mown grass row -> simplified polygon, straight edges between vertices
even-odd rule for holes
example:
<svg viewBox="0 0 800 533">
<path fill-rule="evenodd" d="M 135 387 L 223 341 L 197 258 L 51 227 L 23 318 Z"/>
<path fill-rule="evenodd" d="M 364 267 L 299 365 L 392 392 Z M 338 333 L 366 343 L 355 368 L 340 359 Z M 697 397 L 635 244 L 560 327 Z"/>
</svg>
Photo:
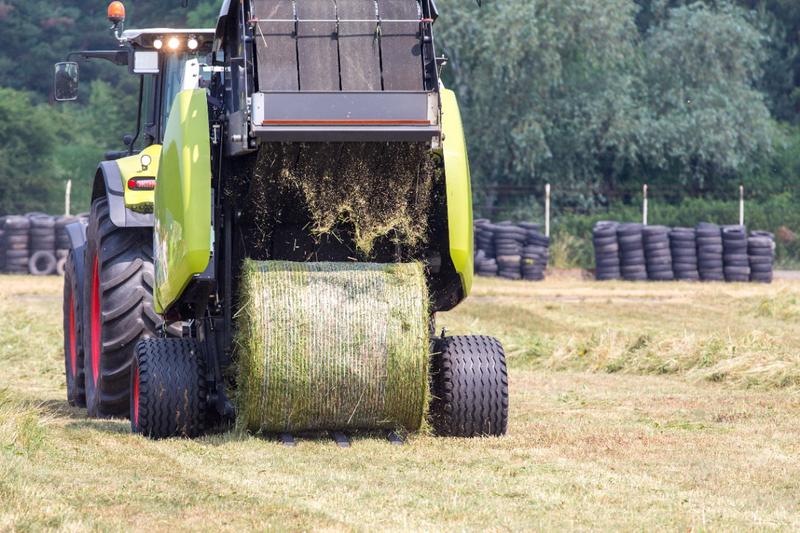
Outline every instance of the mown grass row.
<svg viewBox="0 0 800 533">
<path fill-rule="evenodd" d="M 504 341 L 512 368 L 534 368 L 656 375 L 677 375 L 693 381 L 710 381 L 738 387 L 783 388 L 800 386 L 800 286 L 789 282 L 778 282 L 770 286 L 671 283 L 659 284 L 600 283 L 580 281 L 553 282 L 542 284 L 512 284 L 496 281 L 479 283 L 470 303 L 441 318 L 454 331 L 478 331 L 497 336 Z"/>
</svg>

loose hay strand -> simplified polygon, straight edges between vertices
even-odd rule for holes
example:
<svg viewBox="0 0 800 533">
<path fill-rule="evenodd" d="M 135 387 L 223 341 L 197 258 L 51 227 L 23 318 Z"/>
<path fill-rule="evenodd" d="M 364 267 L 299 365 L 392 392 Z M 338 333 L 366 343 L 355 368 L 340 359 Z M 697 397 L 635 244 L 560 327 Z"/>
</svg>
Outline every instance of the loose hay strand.
<svg viewBox="0 0 800 533">
<path fill-rule="evenodd" d="M 269 432 L 362 429 L 400 429 L 414 431 L 420 428 L 427 408 L 429 351 L 428 298 L 424 273 L 421 264 L 315 263 L 245 260 L 241 283 L 241 310 L 237 315 L 239 372 L 237 401 L 239 426 L 244 429 Z"/>
</svg>

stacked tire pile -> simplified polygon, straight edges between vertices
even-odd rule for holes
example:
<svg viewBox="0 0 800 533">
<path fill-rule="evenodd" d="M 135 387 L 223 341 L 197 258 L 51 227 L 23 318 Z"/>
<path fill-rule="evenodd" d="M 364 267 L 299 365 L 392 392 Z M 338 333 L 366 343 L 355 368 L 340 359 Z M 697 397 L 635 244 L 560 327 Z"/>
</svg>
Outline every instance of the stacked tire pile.
<svg viewBox="0 0 800 533">
<path fill-rule="evenodd" d="M 67 216 L 63 216 L 55 218 L 55 255 L 57 260 L 56 267 L 56 274 L 63 275 L 67 257 L 70 247 L 70 241 L 69 236 L 66 230 L 67 225 L 79 220 L 79 217 Z"/>
<path fill-rule="evenodd" d="M 30 222 L 27 217 L 19 216 L 6 216 L 4 226 L 4 240 L 3 251 L 5 259 L 5 264 L 4 271 L 13 274 L 24 274 L 28 273 L 29 250 L 29 236 Z"/>
<path fill-rule="evenodd" d="M 522 279 L 530 281 L 541 281 L 545 279 L 545 272 L 549 259 L 549 237 L 545 236 L 541 231 L 541 226 L 533 223 L 520 223 L 519 226 L 525 230 L 525 239 L 522 251 L 521 271 Z"/>
<path fill-rule="evenodd" d="M 71 244 L 65 227 L 87 215 L 54 217 L 41 213 L 30 213 L 23 216 L 0 216 L 0 272 L 19 274 L 49 275 L 54 274 L 63 275 L 66 259 Z"/>
<path fill-rule="evenodd" d="M 622 223 L 617 228 L 617 236 L 619 245 L 620 261 L 620 270 L 622 279 L 629 281 L 643 281 L 647 280 L 647 272 L 646 261 L 643 238 L 643 225 L 632 223 Z"/>
<path fill-rule="evenodd" d="M 670 240 L 670 227 L 654 225 L 644 227 L 642 231 L 642 239 L 645 253 L 647 276 L 648 280 L 659 281 L 670 281 L 674 280 Z"/>
<path fill-rule="evenodd" d="M 57 260 L 55 254 L 55 243 L 56 239 L 55 230 L 55 221 L 53 217 L 42 214 L 34 214 L 29 216 L 30 224 L 30 255 L 28 263 L 28 269 L 31 274 L 36 275 L 50 275 L 56 273 Z"/>
<path fill-rule="evenodd" d="M 750 270 L 748 252 L 748 237 L 746 228 L 742 226 L 724 226 L 722 229 L 723 251 L 723 268 L 725 280 L 729 282 L 745 282 L 750 281 Z"/>
<path fill-rule="evenodd" d="M 774 236 L 767 232 L 755 231 L 749 234 L 744 226 L 720 226 L 708 223 L 701 223 L 695 228 L 669 228 L 665 226 L 643 226 L 639 224 L 602 221 L 593 227 L 596 267 L 596 280 L 624 279 L 630 281 L 666 281 L 670 280 L 746 282 L 750 281 L 768 283 L 773 280 L 774 256 Z"/>
<path fill-rule="evenodd" d="M 696 239 L 699 277 L 703 281 L 724 281 L 723 245 L 721 231 L 720 227 L 714 224 L 706 223 L 700 223 L 696 229 Z"/>
<path fill-rule="evenodd" d="M 699 281 L 700 277 L 698 269 L 698 261 L 696 236 L 696 232 L 695 228 L 675 227 L 669 233 L 669 239 L 674 279 L 685 281 Z"/>
<path fill-rule="evenodd" d="M 619 247 L 617 232 L 618 223 L 611 221 L 599 221 L 593 228 L 593 241 L 596 257 L 596 279 L 601 280 L 616 280 L 622 277 L 621 271 Z"/>
<path fill-rule="evenodd" d="M 498 266 L 495 256 L 493 240 L 494 236 L 493 227 L 490 221 L 486 219 L 477 219 L 474 224 L 475 249 L 476 253 L 475 260 L 475 266 L 476 274 L 480 276 L 493 277 L 498 275 Z"/>
<path fill-rule="evenodd" d="M 522 261 L 522 249 L 524 245 L 525 237 L 525 230 L 508 222 L 498 224 L 494 226 L 494 238 L 495 252 L 498 268 L 498 276 L 507 279 L 514 280 L 518 280 L 522 279 L 521 267 Z"/>
<path fill-rule="evenodd" d="M 754 282 L 771 283 L 773 279 L 774 257 L 774 236 L 772 233 L 760 231 L 752 231 L 748 239 L 748 254 L 750 269 L 750 280 Z"/>
<path fill-rule="evenodd" d="M 475 271 L 478 276 L 499 276 L 505 279 L 539 281 L 544 279 L 549 257 L 549 238 L 542 234 L 540 225 L 526 222 L 518 223 L 507 221 L 494 224 L 486 219 L 477 219 L 475 223 Z"/>
</svg>

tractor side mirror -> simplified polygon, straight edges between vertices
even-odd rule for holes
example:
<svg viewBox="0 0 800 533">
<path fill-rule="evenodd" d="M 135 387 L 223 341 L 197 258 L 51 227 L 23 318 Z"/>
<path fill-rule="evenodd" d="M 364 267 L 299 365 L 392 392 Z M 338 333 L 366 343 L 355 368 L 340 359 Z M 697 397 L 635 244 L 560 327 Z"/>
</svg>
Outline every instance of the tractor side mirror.
<svg viewBox="0 0 800 533">
<path fill-rule="evenodd" d="M 72 101 L 77 100 L 78 96 L 79 72 L 78 64 L 74 62 L 63 62 L 55 64 L 54 87 L 54 96 L 56 101 Z"/>
</svg>

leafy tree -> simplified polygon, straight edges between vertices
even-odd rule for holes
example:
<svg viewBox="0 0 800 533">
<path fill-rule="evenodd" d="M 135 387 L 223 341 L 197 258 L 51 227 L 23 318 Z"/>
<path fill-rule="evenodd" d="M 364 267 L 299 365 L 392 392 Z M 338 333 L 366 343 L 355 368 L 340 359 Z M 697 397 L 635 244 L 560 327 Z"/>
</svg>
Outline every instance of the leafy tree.
<svg viewBox="0 0 800 533">
<path fill-rule="evenodd" d="M 0 212 L 11 213 L 32 210 L 45 210 L 52 207 L 57 198 L 57 185 L 52 179 L 55 173 L 53 150 L 56 140 L 52 128 L 52 120 L 50 114 L 42 106 L 32 104 L 32 97 L 27 93 L 8 88 L 0 88 L 0 160 L 4 161 L 0 168 Z"/>
<path fill-rule="evenodd" d="M 693 5 L 672 9 L 664 22 L 652 28 L 643 44 L 646 67 L 644 77 L 643 106 L 647 111 L 642 156 L 648 170 L 667 171 L 665 176 L 673 186 L 679 185 L 697 193 L 711 189 L 709 180 L 730 175 L 738 171 L 753 171 L 753 162 L 758 156 L 771 152 L 776 131 L 763 95 L 754 88 L 762 73 L 762 65 L 766 57 L 764 35 L 750 22 L 746 11 L 725 4 L 713 10 L 697 2 Z"/>
</svg>

